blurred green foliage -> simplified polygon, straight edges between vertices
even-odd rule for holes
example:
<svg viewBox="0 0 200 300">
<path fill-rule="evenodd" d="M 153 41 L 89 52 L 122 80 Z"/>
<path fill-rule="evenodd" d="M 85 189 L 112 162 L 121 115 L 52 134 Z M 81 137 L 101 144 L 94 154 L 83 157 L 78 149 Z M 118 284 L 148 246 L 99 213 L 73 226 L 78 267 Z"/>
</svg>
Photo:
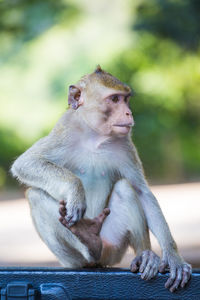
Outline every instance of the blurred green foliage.
<svg viewBox="0 0 200 300">
<path fill-rule="evenodd" d="M 186 49 L 194 50 L 198 50 L 199 46 L 200 28 L 199 16 L 200 8 L 200 2 L 197 0 L 170 0 L 166 1 L 158 0 L 150 0 L 152 1 L 141 0 L 137 8 L 137 13 L 136 20 L 133 26 L 134 29 L 142 31 L 151 32 L 159 38 L 164 39 L 168 39 L 178 44 L 182 47 Z"/>
<path fill-rule="evenodd" d="M 0 0 L 0 62 L 1 68 L 0 88 L 1 92 L 0 107 L 0 187 L 12 183 L 8 174 L 9 166 L 13 160 L 36 140 L 48 132 L 67 106 L 66 96 L 67 86 L 74 83 L 84 74 L 92 71 L 99 62 L 104 68 L 132 86 L 135 94 L 131 103 L 136 123 L 133 133 L 133 137 L 144 165 L 147 176 L 151 181 L 159 183 L 198 180 L 200 179 L 200 47 L 200 2 L 196 0 L 151 0 L 130 1 L 116 0 L 115 5 L 105 0 L 99 2 L 86 0 L 80 1 L 60 0 L 56 1 L 50 0 L 43 1 L 35 0 Z"/>
</svg>

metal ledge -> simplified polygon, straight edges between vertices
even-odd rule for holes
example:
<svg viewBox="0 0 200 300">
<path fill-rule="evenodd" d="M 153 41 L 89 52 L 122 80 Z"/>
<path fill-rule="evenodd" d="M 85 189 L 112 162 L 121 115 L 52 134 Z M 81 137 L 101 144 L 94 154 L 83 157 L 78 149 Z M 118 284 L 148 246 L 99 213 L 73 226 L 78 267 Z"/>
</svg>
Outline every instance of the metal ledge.
<svg viewBox="0 0 200 300">
<path fill-rule="evenodd" d="M 177 299 L 182 300 L 200 300 L 200 270 L 194 269 L 193 271 L 192 278 L 186 288 L 178 290 L 173 294 L 163 287 L 168 277 L 168 274 L 158 274 L 158 276 L 150 281 L 144 281 L 140 278 L 140 274 L 133 274 L 127 269 L 112 268 L 104 269 L 87 269 L 75 270 L 60 268 L 0 268 L 0 291 L 4 291 L 4 294 L 8 285 L 13 282 L 18 283 L 28 283 L 37 292 L 33 299 L 40 299 L 44 300 L 49 299 L 59 299 L 63 300 L 72 299 L 116 299 L 153 300 L 157 299 L 161 300 L 168 299 L 173 300 Z M 23 299 L 21 298 L 11 298 L 8 299 Z M 2 296 L 2 299 L 7 299 Z"/>
</svg>

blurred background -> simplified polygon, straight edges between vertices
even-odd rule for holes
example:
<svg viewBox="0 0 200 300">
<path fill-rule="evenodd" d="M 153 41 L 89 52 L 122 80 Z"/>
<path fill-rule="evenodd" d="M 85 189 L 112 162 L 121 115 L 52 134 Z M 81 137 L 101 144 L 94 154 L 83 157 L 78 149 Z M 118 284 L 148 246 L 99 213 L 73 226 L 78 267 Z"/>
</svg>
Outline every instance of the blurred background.
<svg viewBox="0 0 200 300">
<path fill-rule="evenodd" d="M 47 134 L 67 108 L 67 94 L 68 86 L 75 83 L 83 75 L 93 71 L 97 64 L 131 86 L 134 91 L 134 96 L 131 104 L 136 124 L 133 131 L 133 138 L 143 162 L 146 175 L 162 208 L 182 254 L 195 267 L 200 267 L 200 56 L 200 2 L 196 0 L 170 0 L 166 1 L 156 0 L 128 0 L 102 1 L 76 0 L 45 0 L 0 0 L 0 172 L 0 266 L 15 265 L 55 266 L 59 265 L 55 258 L 37 236 L 32 224 L 27 203 L 24 199 L 23 190 L 9 174 L 9 169 L 14 159 L 41 137 Z M 121 266 L 127 266 L 133 255 L 130 248 Z M 159 254 L 159 247 L 152 236 L 154 250 Z"/>
</svg>

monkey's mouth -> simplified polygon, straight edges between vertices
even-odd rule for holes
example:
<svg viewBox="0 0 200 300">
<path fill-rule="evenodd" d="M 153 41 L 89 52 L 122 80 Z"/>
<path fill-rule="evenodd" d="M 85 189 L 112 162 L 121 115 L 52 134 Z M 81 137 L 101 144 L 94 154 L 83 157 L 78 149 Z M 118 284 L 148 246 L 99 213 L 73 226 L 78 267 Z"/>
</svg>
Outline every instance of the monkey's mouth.
<svg viewBox="0 0 200 300">
<path fill-rule="evenodd" d="M 127 123 L 123 124 L 113 124 L 113 126 L 118 127 L 133 127 L 133 123 Z"/>
</svg>

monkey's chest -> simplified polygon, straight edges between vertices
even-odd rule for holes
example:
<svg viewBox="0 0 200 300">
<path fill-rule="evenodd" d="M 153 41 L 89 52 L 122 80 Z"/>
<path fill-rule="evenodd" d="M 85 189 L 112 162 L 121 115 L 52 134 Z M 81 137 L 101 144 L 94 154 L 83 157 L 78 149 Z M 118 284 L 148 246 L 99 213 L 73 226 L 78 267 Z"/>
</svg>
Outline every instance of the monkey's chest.
<svg viewBox="0 0 200 300">
<path fill-rule="evenodd" d="M 75 175 L 80 178 L 82 182 L 84 187 L 87 205 L 86 213 L 85 216 L 91 218 L 95 217 L 96 216 L 106 207 L 109 196 L 111 192 L 112 186 L 113 185 L 110 172 L 108 169 L 104 168 L 98 168 L 94 166 L 90 167 L 82 166 L 77 170 L 75 171 Z"/>
</svg>

